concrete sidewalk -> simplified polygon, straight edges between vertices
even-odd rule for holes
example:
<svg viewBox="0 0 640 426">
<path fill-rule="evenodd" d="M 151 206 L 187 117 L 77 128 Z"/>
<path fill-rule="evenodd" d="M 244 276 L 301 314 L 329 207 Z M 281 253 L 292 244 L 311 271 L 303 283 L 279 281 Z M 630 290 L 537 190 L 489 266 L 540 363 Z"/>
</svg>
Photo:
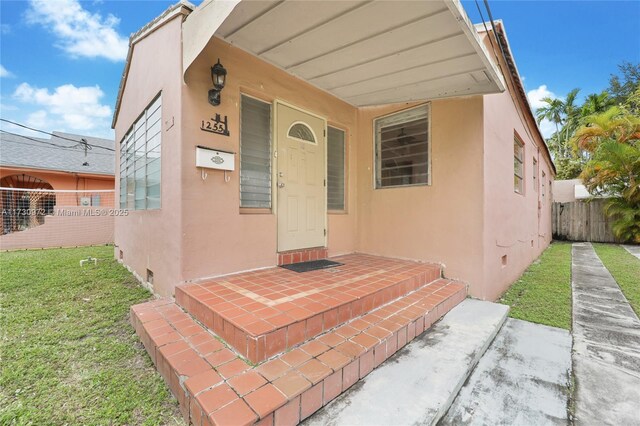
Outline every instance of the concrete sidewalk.
<svg viewBox="0 0 640 426">
<path fill-rule="evenodd" d="M 571 350 L 571 334 L 566 330 L 509 318 L 465 384 L 440 424 L 445 425 L 565 425 L 569 422 L 567 412 L 570 390 Z"/>
<path fill-rule="evenodd" d="M 624 248 L 631 254 L 637 258 L 640 259 L 640 246 L 636 245 L 632 246 L 633 245 L 623 245 Z"/>
<path fill-rule="evenodd" d="M 590 243 L 574 243 L 572 250 L 573 329 L 573 367 L 576 384 L 575 395 L 575 424 L 594 425 L 640 425 L 640 321 L 630 306 L 614 279 L 599 259 Z"/>
<path fill-rule="evenodd" d="M 305 421 L 305 425 L 339 426 L 346 425 L 386 426 L 395 425 L 433 425 L 443 416 L 473 368 L 487 348 L 504 322 L 508 312 L 508 306 L 487 302 L 467 299 L 454 308 L 437 324 L 399 351 L 382 365 L 328 405 Z"/>
</svg>

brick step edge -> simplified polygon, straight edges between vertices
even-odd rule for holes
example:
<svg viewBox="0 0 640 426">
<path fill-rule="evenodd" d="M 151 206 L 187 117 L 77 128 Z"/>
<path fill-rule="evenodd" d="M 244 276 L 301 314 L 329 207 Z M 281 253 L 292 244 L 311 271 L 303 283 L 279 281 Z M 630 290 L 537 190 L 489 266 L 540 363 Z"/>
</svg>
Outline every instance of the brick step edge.
<svg viewBox="0 0 640 426">
<path fill-rule="evenodd" d="M 131 306 L 131 322 L 156 367 L 179 402 L 182 415 L 187 423 L 199 426 L 220 425 L 282 425 L 299 423 L 342 393 L 429 327 L 466 297 L 466 285 L 442 279 L 348 323 L 255 368 L 249 365 L 170 300 L 164 299 Z"/>
<path fill-rule="evenodd" d="M 187 289 L 189 285 L 176 287 L 175 302 L 201 323 L 229 343 L 240 354 L 254 363 L 258 363 L 309 340 L 337 326 L 359 317 L 442 279 L 442 269 L 440 265 L 430 264 L 433 268 L 402 280 L 390 286 L 352 301 L 347 302 L 309 317 L 275 329 L 265 334 L 252 335 L 237 324 L 220 314 L 215 312 L 195 295 L 189 294 Z"/>
</svg>

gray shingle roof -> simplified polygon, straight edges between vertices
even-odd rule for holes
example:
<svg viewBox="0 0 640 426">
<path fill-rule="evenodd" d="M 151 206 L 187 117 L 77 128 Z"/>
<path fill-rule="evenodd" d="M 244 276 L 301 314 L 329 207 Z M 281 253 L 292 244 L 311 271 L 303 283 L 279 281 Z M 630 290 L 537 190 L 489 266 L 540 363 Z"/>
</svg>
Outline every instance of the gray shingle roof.
<svg viewBox="0 0 640 426">
<path fill-rule="evenodd" d="M 53 136 L 49 139 L 34 137 L 26 137 L 4 133 L 0 133 L 0 166 L 7 166 L 92 174 L 114 175 L 115 161 L 115 152 L 98 147 L 105 147 L 113 150 L 115 145 L 113 140 L 99 138 L 59 132 L 53 132 Z M 63 138 L 73 139 L 81 142 L 83 138 L 90 145 L 96 145 L 87 150 L 85 156 L 85 149 L 81 146 Z M 59 145 L 65 148 L 49 145 L 51 144 Z"/>
</svg>

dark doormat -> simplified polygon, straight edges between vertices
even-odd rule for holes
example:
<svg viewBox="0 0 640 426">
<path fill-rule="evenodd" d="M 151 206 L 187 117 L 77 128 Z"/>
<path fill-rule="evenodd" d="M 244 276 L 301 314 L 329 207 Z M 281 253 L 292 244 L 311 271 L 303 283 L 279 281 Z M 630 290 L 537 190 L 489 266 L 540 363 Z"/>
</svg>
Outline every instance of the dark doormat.
<svg viewBox="0 0 640 426">
<path fill-rule="evenodd" d="M 290 264 L 286 265 L 281 265 L 281 267 L 299 273 L 312 271 L 321 269 L 325 269 L 343 265 L 342 263 L 337 262 L 324 259 L 319 260 L 311 261 Z"/>
</svg>

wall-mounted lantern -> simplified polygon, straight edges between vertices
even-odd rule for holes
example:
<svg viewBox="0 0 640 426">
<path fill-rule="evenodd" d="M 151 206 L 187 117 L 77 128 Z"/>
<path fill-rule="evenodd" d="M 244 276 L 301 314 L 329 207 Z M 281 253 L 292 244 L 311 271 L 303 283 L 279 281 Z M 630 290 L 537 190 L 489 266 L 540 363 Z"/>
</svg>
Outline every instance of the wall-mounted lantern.
<svg viewBox="0 0 640 426">
<path fill-rule="evenodd" d="M 211 69 L 211 76 L 214 88 L 208 91 L 208 100 L 211 105 L 216 106 L 220 105 L 221 101 L 221 92 L 225 85 L 227 70 L 221 65 L 219 58 L 217 62 Z"/>
</svg>

